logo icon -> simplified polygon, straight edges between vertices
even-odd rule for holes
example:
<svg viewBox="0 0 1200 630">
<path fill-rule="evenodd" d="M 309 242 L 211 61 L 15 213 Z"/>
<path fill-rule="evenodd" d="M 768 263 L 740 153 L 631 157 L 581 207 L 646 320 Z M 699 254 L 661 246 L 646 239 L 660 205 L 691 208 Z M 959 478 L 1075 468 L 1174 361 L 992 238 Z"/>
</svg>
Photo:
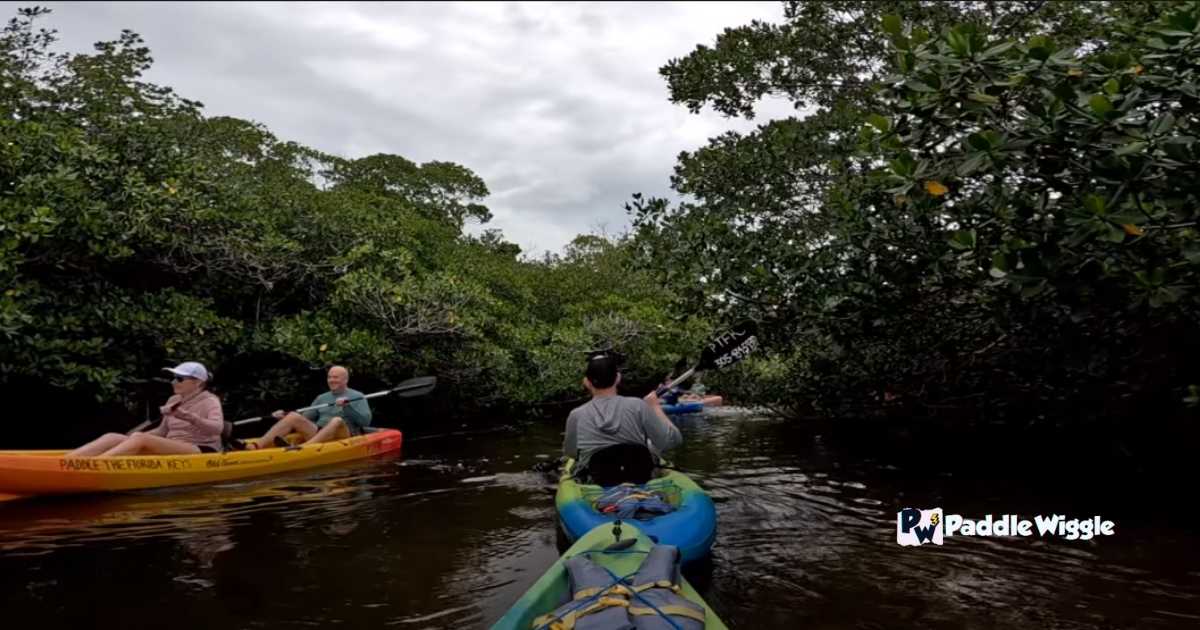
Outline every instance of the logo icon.
<svg viewBox="0 0 1200 630">
<path fill-rule="evenodd" d="M 917 546 L 931 542 L 937 545 L 943 545 L 944 516 L 943 511 L 941 507 L 925 510 L 906 508 L 897 513 L 897 528 L 896 540 L 899 545 L 906 546 Z"/>
</svg>

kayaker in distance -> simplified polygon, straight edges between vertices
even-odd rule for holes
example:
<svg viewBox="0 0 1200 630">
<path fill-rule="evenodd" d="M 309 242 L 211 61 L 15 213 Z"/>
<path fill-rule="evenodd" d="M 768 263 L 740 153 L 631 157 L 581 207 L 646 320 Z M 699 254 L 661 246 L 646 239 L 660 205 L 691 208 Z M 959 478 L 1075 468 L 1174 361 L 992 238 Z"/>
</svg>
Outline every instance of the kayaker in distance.
<svg viewBox="0 0 1200 630">
<path fill-rule="evenodd" d="M 620 380 L 617 357 L 609 353 L 598 353 L 589 358 L 582 384 L 593 395 L 589 402 L 571 411 L 567 420 L 563 446 L 564 455 L 576 459 L 576 477 L 606 486 L 627 482 L 644 483 L 651 477 L 655 463 L 648 445 L 660 453 L 682 444 L 682 435 L 662 410 L 655 391 L 641 399 L 618 395 L 616 390 Z"/>
<path fill-rule="evenodd" d="M 321 408 L 298 413 L 279 410 L 272 415 L 280 420 L 259 440 L 246 440 L 246 446 L 251 449 L 269 447 L 283 441 L 282 437 L 294 431 L 300 433 L 306 444 L 325 442 L 362 435 L 372 421 L 372 412 L 362 392 L 348 388 L 349 372 L 344 366 L 333 366 L 328 370 L 327 381 L 330 391 L 321 394 L 315 398 L 311 406 L 328 405 Z"/>
<path fill-rule="evenodd" d="M 675 387 L 668 389 L 661 394 L 661 400 L 664 404 L 673 405 L 684 403 L 700 402 L 706 407 L 715 407 L 723 405 L 723 397 L 718 395 L 706 395 L 706 389 L 697 375 Z M 675 370 L 668 374 L 661 384 L 660 388 L 669 384 L 687 367 L 681 368 L 677 366 Z"/>
<path fill-rule="evenodd" d="M 225 425 L 220 399 L 208 390 L 209 374 L 205 366 L 197 362 L 184 362 L 173 368 L 163 368 L 174 375 L 172 385 L 174 393 L 160 409 L 163 420 L 154 430 L 130 434 L 108 433 L 66 454 L 66 458 L 152 454 L 180 454 L 213 453 L 221 451 L 221 436 Z"/>
</svg>

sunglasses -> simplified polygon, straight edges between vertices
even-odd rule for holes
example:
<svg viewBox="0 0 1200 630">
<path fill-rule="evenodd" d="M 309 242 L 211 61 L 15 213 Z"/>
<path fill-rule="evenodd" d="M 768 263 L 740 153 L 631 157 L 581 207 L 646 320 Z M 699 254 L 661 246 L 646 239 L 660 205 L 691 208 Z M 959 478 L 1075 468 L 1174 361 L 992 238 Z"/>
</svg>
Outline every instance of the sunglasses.
<svg viewBox="0 0 1200 630">
<path fill-rule="evenodd" d="M 176 376 L 172 378 L 172 383 L 179 383 L 190 380 L 195 380 L 194 377 Z"/>
</svg>

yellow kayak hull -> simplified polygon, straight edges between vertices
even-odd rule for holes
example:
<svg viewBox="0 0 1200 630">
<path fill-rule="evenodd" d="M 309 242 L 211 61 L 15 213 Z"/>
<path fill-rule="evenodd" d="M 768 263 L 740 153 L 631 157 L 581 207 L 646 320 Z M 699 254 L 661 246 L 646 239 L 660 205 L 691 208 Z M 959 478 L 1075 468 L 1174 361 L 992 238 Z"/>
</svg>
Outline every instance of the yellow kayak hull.
<svg viewBox="0 0 1200 630">
<path fill-rule="evenodd" d="M 330 465 L 374 456 L 399 450 L 402 442 L 402 433 L 393 429 L 384 429 L 348 439 L 310 445 L 208 454 L 176 455 L 147 455 L 112 457 L 66 458 L 67 451 L 0 451 L 0 500 L 33 495 L 105 492 L 221 482 Z"/>
</svg>

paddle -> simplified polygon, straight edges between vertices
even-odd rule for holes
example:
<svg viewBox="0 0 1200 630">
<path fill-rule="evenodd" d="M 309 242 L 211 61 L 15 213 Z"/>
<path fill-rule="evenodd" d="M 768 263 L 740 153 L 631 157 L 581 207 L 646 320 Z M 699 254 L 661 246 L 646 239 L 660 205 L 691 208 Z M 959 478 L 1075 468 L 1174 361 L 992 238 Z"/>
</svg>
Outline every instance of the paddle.
<svg viewBox="0 0 1200 630">
<path fill-rule="evenodd" d="M 151 425 L 153 421 L 148 420 L 141 423 L 128 431 L 127 431 L 126 435 L 131 435 L 136 432 L 140 431 Z"/>
<path fill-rule="evenodd" d="M 375 398 L 397 393 L 401 397 L 413 397 L 425 395 L 435 388 L 437 381 L 436 377 L 428 377 L 417 377 L 404 381 L 392 389 L 380 391 L 357 398 L 349 399 L 349 402 Z M 250 418 L 230 423 L 236 426 L 260 421 L 267 418 L 274 418 L 268 415 Z M 295 410 L 297 413 L 324 408 L 337 404 L 337 402 L 307 407 Z"/>
<path fill-rule="evenodd" d="M 657 389 L 659 395 L 675 387 L 690 377 L 697 371 L 725 368 L 743 359 L 755 350 L 758 345 L 756 324 L 752 321 L 746 321 L 711 340 L 703 350 L 697 365 L 683 373 L 668 384 Z"/>
</svg>

